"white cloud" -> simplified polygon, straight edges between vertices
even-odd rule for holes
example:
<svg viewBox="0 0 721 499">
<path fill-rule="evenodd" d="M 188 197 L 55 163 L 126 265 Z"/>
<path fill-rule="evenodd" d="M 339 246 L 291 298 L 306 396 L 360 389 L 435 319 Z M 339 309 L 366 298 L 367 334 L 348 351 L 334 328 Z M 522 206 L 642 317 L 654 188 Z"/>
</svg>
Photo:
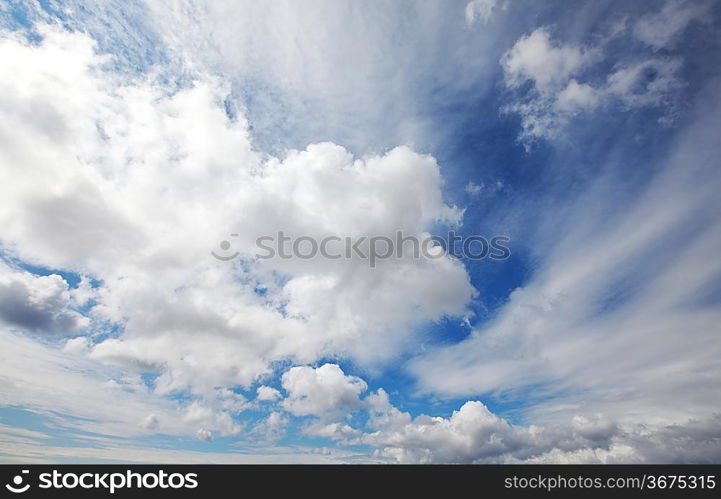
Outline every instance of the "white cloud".
<svg viewBox="0 0 721 499">
<path fill-rule="evenodd" d="M 277 389 L 264 385 L 257 388 L 257 393 L 256 400 L 263 401 L 275 401 L 281 398 L 281 394 Z"/>
<path fill-rule="evenodd" d="M 675 103 L 683 84 L 678 74 L 683 59 L 651 57 L 616 64 L 611 72 L 605 75 L 606 82 L 602 84 L 581 81 L 592 70 L 598 68 L 605 57 L 604 46 L 611 38 L 602 40 L 595 46 L 588 47 L 554 42 L 547 28 L 538 28 L 529 35 L 522 37 L 501 58 L 507 88 L 516 91 L 517 97 L 502 107 L 502 111 L 521 115 L 521 128 L 520 139 L 527 146 L 537 138 L 555 140 L 564 138 L 566 129 L 572 120 L 604 106 L 609 107 L 620 102 L 621 106 L 627 110 L 644 107 L 654 107 L 663 108 L 659 123 L 668 123 L 673 120 Z M 524 93 L 522 86 L 530 81 L 533 87 Z"/>
<path fill-rule="evenodd" d="M 599 91 L 595 89 L 591 86 L 583 83 L 579 84 L 575 79 L 571 79 L 566 87 L 557 94 L 554 105 L 557 110 L 564 112 L 572 112 L 591 109 L 597 106 L 600 100 Z"/>
<path fill-rule="evenodd" d="M 361 436 L 362 432 L 346 423 L 340 422 L 325 423 L 321 421 L 311 423 L 304 428 L 303 433 L 310 436 L 326 438 L 338 442 L 342 444 L 347 442 L 350 443 L 355 442 L 357 438 Z"/>
<path fill-rule="evenodd" d="M 257 152 L 243 113 L 226 116 L 230 87 L 208 74 L 194 54 L 181 57 L 192 82 L 178 90 L 161 77 L 116 75 L 87 36 L 44 27 L 44 40 L 34 45 L 6 32 L 0 42 L 0 71 L 15 76 L 0 82 L 0 195 L 3 250 L 32 263 L 85 275 L 75 291 L 59 276 L 40 277 L 15 269 L 1 269 L 0 289 L 13 308 L 1 309 L 2 403 L 78 416 L 62 422 L 70 428 L 124 437 L 162 433 L 210 440 L 217 435 L 240 438 L 244 430 L 234 417 L 250 404 L 231 387 L 249 388 L 281 362 L 310 365 L 324 358 L 349 358 L 367 366 L 391 361 L 417 337 L 414 327 L 447 315 L 463 315 L 473 291 L 464 268 L 451 259 L 383 262 L 373 271 L 362 261 L 216 262 L 208 252 L 234 231 L 233 250 L 248 258 L 256 235 L 282 230 L 295 235 L 422 233 L 435 223 L 458 223 L 461 211 L 443 202 L 441 173 L 434 159 L 405 146 L 361 158 L 329 141 L 270 156 Z M 412 365 L 424 389 L 465 396 L 525 388 L 538 381 L 558 380 L 557 388 L 572 393 L 525 411 L 532 425 L 512 425 L 478 401 L 468 401 L 448 417 L 413 416 L 393 406 L 382 389 L 362 399 L 368 385 L 332 364 L 293 367 L 283 376 L 284 408 L 292 415 L 317 417 L 304 428 L 305 433 L 344 443 L 373 445 L 381 456 L 404 462 L 508 462 L 719 461 L 719 419 L 712 414 L 720 393 L 706 378 L 716 379 L 713 335 L 720 318 L 712 307 L 690 307 L 683 299 L 694 292 L 708 299 L 719 268 L 694 262 L 714 262 L 719 250 L 716 226 L 703 238 L 692 239 L 675 265 L 644 264 L 661 235 L 692 225 L 678 205 L 700 214 L 719 187 L 712 181 L 702 190 L 704 170 L 668 176 L 617 222 L 619 229 L 587 233 L 599 220 L 580 219 L 528 285 L 514 293 L 500 315 L 455 348 L 434 348 Z M 453 60 L 438 42 L 454 30 L 420 30 L 438 6 L 407 13 L 413 32 L 423 33 L 409 51 L 396 51 L 397 17 L 366 30 L 322 23 L 330 4 L 299 7 L 248 6 L 241 18 L 258 19 L 248 8 L 273 11 L 259 26 L 238 25 L 238 14 L 219 1 L 207 6 L 190 2 L 169 10 L 166 37 L 176 50 L 217 44 L 221 59 L 246 70 L 241 81 L 277 81 L 283 98 L 261 108 L 300 117 L 312 107 L 336 133 L 358 146 L 417 136 L 414 123 L 397 118 L 418 101 L 409 90 L 424 71 L 404 64 L 429 49 Z M 664 105 L 678 87 L 678 60 L 659 57 L 616 64 L 604 84 L 596 87 L 583 76 L 600 57 L 600 50 L 573 43 L 557 43 L 544 27 L 519 40 L 502 60 L 509 89 L 531 88 L 531 98 L 507 109 L 521 113 L 527 136 L 553 136 L 576 115 L 618 100 L 627 108 Z M 152 461 L 295 461 L 308 456 L 196 454 L 110 444 L 74 449 L 38 445 L 17 433 L 0 443 L 0 455 L 28 459 L 74 456 Z M 92 302 L 90 330 L 55 347 L 8 330 L 22 329 L 76 334 L 89 323 L 74 310 Z M 614 310 L 613 291 L 629 266 L 637 269 L 641 292 Z M 273 411 L 251 430 L 271 441 L 283 435 L 289 418 Z M 676 161 L 706 153 L 697 163 L 715 164 L 716 153 L 698 142 L 678 154 Z M 351 50 L 363 38 L 382 39 L 380 57 Z M 669 47 L 684 27 L 643 37 Z M 354 428 L 348 414 L 369 409 L 368 428 Z M 466 79 L 449 70 L 452 85 L 468 85 L 479 65 L 464 59 L 473 74 Z M 291 126 L 317 135 L 322 119 L 308 114 L 308 127 Z M 256 400 L 277 400 L 279 391 L 258 387 Z M 188 390 L 191 401 L 180 403 L 164 395 Z M 151 387 L 129 371 L 159 376 Z M 493 9 L 473 8 L 473 20 L 484 20 Z M 298 8 L 317 30 L 302 29 Z M 610 304 L 611 314 L 599 313 L 598 303 Z M 358 128 L 357 123 L 383 122 L 384 126 Z M 354 459 L 352 453 L 317 460 Z M 715 121 L 698 135 L 719 129 Z M 384 102 L 369 106 L 369 96 Z"/>
<path fill-rule="evenodd" d="M 64 446 L 60 445 L 48 445 L 46 436 L 41 435 L 35 438 L 17 437 L 2 430 L 0 442 L 0 457 L 5 461 L 16 463 L 43 464 L 79 459 L 85 462 L 143 463 L 184 464 L 191 463 L 204 464 L 340 464 L 360 461 L 365 462 L 372 461 L 354 452 L 327 449 L 324 453 L 317 452 L 316 448 L 292 447 L 256 447 L 252 453 L 240 450 L 236 451 L 216 452 L 179 449 L 156 448 L 114 439 L 93 439 L 85 445 Z"/>
<path fill-rule="evenodd" d="M 598 49 L 582 47 L 577 45 L 556 43 L 551 40 L 551 35 L 547 28 L 538 28 L 530 34 L 521 38 L 503 56 L 500 61 L 504 71 L 506 87 L 519 91 L 525 83 L 531 82 L 532 87 L 525 98 L 505 105 L 501 110 L 520 114 L 522 118 L 520 139 L 527 143 L 539 137 L 551 139 L 557 138 L 572 116 L 582 109 L 595 107 L 599 101 L 599 92 L 586 83 L 579 83 L 576 77 L 600 58 L 601 53 Z"/>
<path fill-rule="evenodd" d="M 471 401 L 464 404 L 458 411 L 454 411 L 450 418 L 420 416 L 404 425 L 381 430 L 366 437 L 364 441 L 381 448 L 381 455 L 392 458 L 401 463 L 434 463 L 443 462 L 448 463 L 473 462 L 488 457 L 497 459 L 508 451 L 508 447 L 516 445 L 512 427 L 505 421 L 490 413 L 481 402 Z"/>
<path fill-rule="evenodd" d="M 361 403 L 359 396 L 367 389 L 367 384 L 359 378 L 346 375 L 337 364 L 325 364 L 317 368 L 306 366 L 296 366 L 284 373 L 281 379 L 284 390 L 288 393 L 288 397 L 282 401 L 281 406 L 295 416 L 303 416 L 310 415 L 324 417 L 331 417 L 351 411 L 360 407 Z"/>
<path fill-rule="evenodd" d="M 497 0 L 472 0 L 466 4 L 465 11 L 464 10 L 466 23 L 469 26 L 479 21 L 486 23 L 492 18 L 493 12 L 497 7 Z"/>
<path fill-rule="evenodd" d="M 420 415 L 414 418 L 394 406 L 384 390 L 380 389 L 363 400 L 363 408 L 368 411 L 368 420 L 363 428 L 356 428 L 343 421 L 328 422 L 314 421 L 303 430 L 306 434 L 331 440 L 341 445 L 368 445 L 376 449 L 372 455 L 384 460 L 401 463 L 540 463 L 552 462 L 573 463 L 663 462 L 714 462 L 721 453 L 721 435 L 718 424 L 719 416 L 696 420 L 686 420 L 672 426 L 654 424 L 622 426 L 601 414 L 577 415 L 569 419 L 538 425 L 515 425 L 494 414 L 480 401 L 468 401 L 448 417 L 435 417 Z"/>
<path fill-rule="evenodd" d="M 255 398 L 258 400 L 266 402 L 272 402 L 282 397 L 279 391 L 271 386 L 267 386 L 263 385 L 258 387 L 256 391 L 257 394 Z"/>
<path fill-rule="evenodd" d="M 155 388 L 160 395 L 184 389 L 211 399 L 217 386 L 250 386 L 282 359 L 307 364 L 326 356 L 344 355 L 369 365 L 388 362 L 410 341 L 417 325 L 448 315 L 463 315 L 474 292 L 463 266 L 451 258 L 387 260 L 373 270 L 361 259 L 329 261 L 271 260 L 243 265 L 216 261 L 210 254 L 229 233 L 239 233 L 232 246 L 246 259 L 253 256 L 257 236 L 283 231 L 289 235 L 395 236 L 397 229 L 420 238 L 433 223 L 458 223 L 461 211 L 442 202 L 442 180 L 436 160 L 403 147 L 359 159 L 333 143 L 310 144 L 304 151 L 288 151 L 282 159 L 255 153 L 243 115 L 229 119 L 222 105 L 228 89 L 216 79 L 199 74 L 195 82 L 177 91 L 151 76 L 126 80 L 107 70 L 108 58 L 95 55 L 92 40 L 84 35 L 42 27 L 45 38 L 36 47 L 7 34 L 0 43 L 1 70 L 16 77 L 0 82 L 0 104 L 6 117 L 0 125 L 0 195 L 5 199 L 0 214 L 3 246 L 19 259 L 54 268 L 64 268 L 96 279 L 103 284 L 91 290 L 85 280 L 79 288 L 77 302 L 96 301 L 89 314 L 95 327 L 118 327 L 123 333 L 93 343 L 91 358 L 159 376 Z"/>
<path fill-rule="evenodd" d="M 212 432 L 204 428 L 200 428 L 196 433 L 196 438 L 203 441 L 208 442 L 212 441 L 213 437 Z"/>
<path fill-rule="evenodd" d="M 179 436 L 191 436 L 202 428 L 221 434 L 231 434 L 235 429 L 229 422 L 229 415 L 237 412 L 237 405 L 231 410 L 224 409 L 222 393 L 215 399 L 203 401 L 202 407 L 196 399 L 185 406 L 153 394 L 139 381 L 120 372 L 79 356 L 72 349 L 63 351 L 19 334 L 0 329 L 0 359 L 3 367 L 0 377 L 2 404 L 22 407 L 50 417 L 54 425 L 71 435 L 80 430 L 84 434 L 97 434 L 128 438 L 144 436 L 158 433 Z M 68 419 L 62 416 L 67 414 L 74 416 Z"/>
<path fill-rule="evenodd" d="M 712 6 L 712 2 L 703 0 L 668 0 L 660 11 L 644 16 L 636 22 L 633 31 L 636 37 L 656 50 L 673 45 L 678 37 L 692 21 L 706 21 Z"/>
<path fill-rule="evenodd" d="M 36 276 L 26 271 L 15 269 L 0 261 L 0 324 L 33 332 L 67 334 L 75 334 L 89 325 L 89 319 L 76 311 L 72 309 L 72 292 L 67 282 L 59 275 Z"/>
<path fill-rule="evenodd" d="M 147 2 L 149 23 L 162 39 L 171 57 L 190 65 L 225 75 L 241 84 L 238 93 L 252 96 L 247 112 L 254 128 L 254 140 L 265 150 L 277 150 L 287 146 L 299 148 L 313 142 L 330 140 L 362 153 L 385 150 L 397 144 L 423 144 L 447 132 L 431 125 L 427 112 L 427 96 L 440 87 L 449 93 L 464 92 L 471 85 L 476 89 L 493 85 L 495 67 L 482 49 L 493 46 L 494 34 L 503 28 L 490 22 L 482 29 L 464 29 L 463 4 L 451 7 L 445 1 L 427 1 L 408 4 L 385 0 L 360 4 L 343 0 L 321 0 L 302 4 L 291 1 L 265 3 L 251 0 L 190 0 L 176 5 L 152 0 Z M 470 43 L 480 51 L 455 50 Z"/>
<path fill-rule="evenodd" d="M 63 350 L 65 352 L 77 355 L 89 353 L 92 347 L 92 343 L 89 338 L 80 336 L 75 338 L 68 339 L 65 343 Z"/>
<path fill-rule="evenodd" d="M 367 445 L 377 449 L 375 458 L 410 463 L 471 462 L 714 462 L 721 453 L 721 436 L 718 432 L 718 417 L 693 421 L 678 420 L 673 425 L 656 423 L 651 420 L 640 426 L 626 424 L 622 427 L 606 417 L 593 414 L 570 418 L 565 423 L 549 422 L 544 425 L 516 426 L 493 414 L 481 402 L 469 401 L 447 418 L 422 415 L 414 418 L 392 405 L 383 389 L 360 399 L 367 387 L 363 380 L 346 374 L 335 365 L 327 364 L 315 369 L 305 366 L 291 368 L 283 381 L 289 395 L 286 408 L 292 413 L 320 417 L 303 428 L 305 434 L 329 439 L 343 445 Z M 256 447 L 252 452 L 215 454 L 119 445 L 118 440 L 88 434 L 112 435 L 123 438 L 154 434 L 185 435 L 208 441 L 216 434 L 228 436 L 239 435 L 240 429 L 230 416 L 245 406 L 244 398 L 227 390 L 220 390 L 214 400 L 194 401 L 184 407 L 158 397 L 151 392 L 122 381 L 103 385 L 102 380 L 116 374 L 86 360 L 64 354 L 15 334 L 2 337 L 4 371 L 0 377 L 4 400 L 47 414 L 70 435 L 79 430 L 78 438 L 92 442 L 92 446 L 75 445 L 71 447 L 51 446 L 35 441 L 48 438 L 37 434 L 21 435 L 14 429 L 12 438 L 1 428 L 0 454 L 13 460 L 45 462 L 66 456 L 121 461 L 192 462 L 205 455 L 205 462 L 317 462 L 307 449 L 286 450 L 275 447 L 272 454 Z M 283 436 L 288 423 L 286 416 L 274 410 L 247 435 L 273 441 Z M 366 410 L 369 416 L 365 427 L 357 428 L 345 420 L 350 413 Z M 342 462 L 372 459 L 336 451 L 333 459 Z M 71 419 L 54 417 L 55 411 L 78 416 Z M 34 369 L 28 370 L 29 358 Z"/>
<path fill-rule="evenodd" d="M 535 239 L 536 247 L 543 248 L 542 263 L 529 282 L 512 292 L 506 306 L 459 344 L 432 349 L 409 364 L 424 390 L 456 396 L 470 396 L 481 393 L 510 394 L 525 398 L 533 407 L 527 415 L 535 422 L 573 416 L 579 407 L 603 413 L 625 425 L 639 423 L 671 425 L 697 418 L 710 418 L 718 411 L 719 385 L 709 381 L 721 376 L 717 359 L 721 352 L 717 339 L 721 317 L 716 303 L 721 267 L 713 256 L 721 251 L 721 229 L 717 218 L 719 179 L 714 167 L 721 152 L 713 132 L 719 127 L 717 98 L 717 82 L 711 83 L 697 104 L 694 123 L 669 147 L 666 159 L 658 166 L 658 176 L 633 198 L 620 198 L 612 189 L 617 183 L 603 177 L 573 205 L 549 210 L 547 223 L 558 228 L 551 237 Z M 672 254 L 660 250 L 673 241 L 682 242 Z M 557 398 L 533 401 L 540 385 L 539 399 L 555 393 Z"/>
<path fill-rule="evenodd" d="M 674 91 L 682 87 L 682 82 L 677 74 L 681 65 L 681 61 L 677 59 L 651 59 L 619 69 L 608 76 L 606 91 L 616 96 L 628 107 L 657 106 L 667 102 Z"/>
<path fill-rule="evenodd" d="M 504 71 L 507 87 L 516 88 L 530 80 L 539 93 L 546 94 L 555 91 L 567 81 L 597 59 L 596 51 L 570 44 L 559 44 L 552 42 L 550 32 L 545 28 L 538 28 L 530 34 L 519 39 L 510 50 L 503 55 L 501 61 Z"/>
<path fill-rule="evenodd" d="M 281 438 L 285 435 L 287 427 L 289 423 L 289 418 L 281 412 L 275 411 L 271 411 L 266 418 L 256 425 L 253 429 L 254 434 L 260 437 L 261 440 L 269 442 L 275 441 Z"/>
<path fill-rule="evenodd" d="M 140 424 L 144 428 L 151 430 L 155 430 L 159 429 L 160 425 L 160 421 L 155 414 L 150 414 L 145 418 L 144 418 Z"/>
</svg>

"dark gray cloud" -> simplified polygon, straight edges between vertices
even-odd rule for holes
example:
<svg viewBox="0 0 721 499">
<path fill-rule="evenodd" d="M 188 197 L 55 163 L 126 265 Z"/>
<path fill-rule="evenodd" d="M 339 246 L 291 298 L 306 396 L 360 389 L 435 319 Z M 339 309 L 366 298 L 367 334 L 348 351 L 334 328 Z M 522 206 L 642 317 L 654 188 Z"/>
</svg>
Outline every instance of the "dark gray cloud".
<svg viewBox="0 0 721 499">
<path fill-rule="evenodd" d="M 46 276 L 36 276 L 27 272 L 13 269 L 4 264 L 0 263 L 0 322 L 10 326 L 33 332 L 70 334 L 78 331 L 87 324 L 87 318 L 69 308 L 71 304 L 71 296 L 68 284 L 61 276 L 55 274 Z"/>
</svg>

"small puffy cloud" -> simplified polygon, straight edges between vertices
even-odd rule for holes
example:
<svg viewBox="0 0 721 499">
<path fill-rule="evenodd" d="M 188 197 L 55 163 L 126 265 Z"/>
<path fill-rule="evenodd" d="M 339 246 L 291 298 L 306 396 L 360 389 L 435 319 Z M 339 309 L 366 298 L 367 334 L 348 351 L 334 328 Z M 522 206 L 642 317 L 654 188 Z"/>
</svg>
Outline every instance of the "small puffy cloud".
<svg viewBox="0 0 721 499">
<path fill-rule="evenodd" d="M 22 270 L 12 268 L 0 261 L 0 322 L 10 326 L 33 332 L 68 334 L 76 333 L 89 325 L 89 319 L 71 308 L 71 291 L 69 285 L 61 276 L 54 274 L 43 276 L 38 276 Z"/>
<path fill-rule="evenodd" d="M 281 398 L 281 393 L 277 389 L 268 386 L 262 385 L 257 388 L 256 393 L 256 400 L 263 401 L 273 401 L 277 400 Z"/>
<path fill-rule="evenodd" d="M 665 106 L 659 122 L 664 123 L 672 119 L 677 91 L 683 86 L 678 74 L 682 59 L 653 57 L 617 64 L 605 77 L 605 83 L 595 83 L 581 81 L 592 69 L 596 69 L 604 58 L 604 42 L 599 42 L 598 46 L 586 47 L 553 41 L 547 28 L 538 28 L 530 34 L 521 38 L 502 57 L 500 61 L 504 71 L 506 87 L 516 92 L 514 99 L 502 107 L 502 111 L 521 115 L 521 130 L 520 139 L 527 146 L 537 138 L 555 139 L 562 138 L 569 122 L 577 116 L 611 104 L 619 104 L 626 109 Z M 524 86 L 530 82 L 531 88 Z"/>
<path fill-rule="evenodd" d="M 317 368 L 306 366 L 299 366 L 293 367 L 282 375 L 282 386 L 289 396 L 282 401 L 282 407 L 292 414 L 298 416 L 305 416 L 310 415 L 322 417 L 329 417 L 355 410 L 362 405 L 359 396 L 367 389 L 367 385 L 361 378 L 346 375 L 337 364 L 325 364 Z"/>
<path fill-rule="evenodd" d="M 703 0 L 668 0 L 660 11 L 643 16 L 634 26 L 633 31 L 636 37 L 656 50 L 673 45 L 679 36 L 692 21 L 706 21 L 712 6 L 712 2 Z"/>
<path fill-rule="evenodd" d="M 211 431 L 207 429 L 203 428 L 200 428 L 196 433 L 196 438 L 202 441 L 209 442 L 213 440 L 213 435 Z"/>
<path fill-rule="evenodd" d="M 586 83 L 579 83 L 576 77 L 592 64 L 598 60 L 601 54 L 598 49 L 554 42 L 548 28 L 538 28 L 530 34 L 521 38 L 502 57 L 500 61 L 503 68 L 506 86 L 511 90 L 522 91 L 526 83 L 531 82 L 531 87 L 524 96 L 502 107 L 502 111 L 520 114 L 522 130 L 520 138 L 527 143 L 538 137 L 556 138 L 572 116 L 580 110 L 595 107 L 599 100 L 598 92 Z"/>
<path fill-rule="evenodd" d="M 486 23 L 490 20 L 493 15 L 493 11 L 497 8 L 497 0 L 472 0 L 466 4 L 465 11 L 464 10 L 466 23 L 469 26 L 479 21 Z"/>
<path fill-rule="evenodd" d="M 517 88 L 530 80 L 540 94 L 544 94 L 555 91 L 573 76 L 598 58 L 596 52 L 571 44 L 557 44 L 552 41 L 550 32 L 545 28 L 538 28 L 530 34 L 519 39 L 510 50 L 503 55 L 501 61 L 504 71 L 506 83 L 510 88 Z"/>
<path fill-rule="evenodd" d="M 581 83 L 580 85 L 575 79 L 571 79 L 565 88 L 557 94 L 554 105 L 557 110 L 564 112 L 575 112 L 581 110 L 586 110 L 594 108 L 599 102 L 600 98 L 598 90 L 587 84 Z"/>
<path fill-rule="evenodd" d="M 341 422 L 326 423 L 320 422 L 314 422 L 303 428 L 303 433 L 310 436 L 326 438 L 338 442 L 354 443 L 358 437 L 362 436 L 362 431 L 352 427 L 349 424 Z"/>
</svg>

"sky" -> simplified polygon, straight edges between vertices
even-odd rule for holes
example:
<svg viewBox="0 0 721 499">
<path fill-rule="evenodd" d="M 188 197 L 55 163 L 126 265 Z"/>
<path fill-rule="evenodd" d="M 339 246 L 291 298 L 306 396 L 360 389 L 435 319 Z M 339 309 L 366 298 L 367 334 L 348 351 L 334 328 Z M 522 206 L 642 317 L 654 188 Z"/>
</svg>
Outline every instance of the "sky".
<svg viewBox="0 0 721 499">
<path fill-rule="evenodd" d="M 721 114 L 721 4 L 712 0 L 376 1 L 1 1 L 0 12 L 0 462 L 323 463 L 721 463 Z M 451 230 L 462 236 L 507 236 L 510 257 L 477 259 L 447 253 L 382 259 L 371 267 L 364 258 L 258 258 L 256 238 L 282 232 L 297 237 L 441 236 Z"/>
</svg>

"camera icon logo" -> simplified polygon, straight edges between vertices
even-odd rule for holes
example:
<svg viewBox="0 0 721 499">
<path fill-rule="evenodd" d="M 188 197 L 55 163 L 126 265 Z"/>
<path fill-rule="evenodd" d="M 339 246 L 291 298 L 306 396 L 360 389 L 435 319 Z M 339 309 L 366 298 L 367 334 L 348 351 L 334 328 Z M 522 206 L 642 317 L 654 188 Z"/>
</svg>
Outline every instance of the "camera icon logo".
<svg viewBox="0 0 721 499">
<path fill-rule="evenodd" d="M 30 470 L 21 470 L 21 474 L 14 476 L 12 480 L 12 484 L 6 484 L 6 488 L 11 492 L 16 493 L 24 493 L 30 488 L 30 484 L 22 485 L 24 481 L 24 475 L 28 474 Z"/>
</svg>

